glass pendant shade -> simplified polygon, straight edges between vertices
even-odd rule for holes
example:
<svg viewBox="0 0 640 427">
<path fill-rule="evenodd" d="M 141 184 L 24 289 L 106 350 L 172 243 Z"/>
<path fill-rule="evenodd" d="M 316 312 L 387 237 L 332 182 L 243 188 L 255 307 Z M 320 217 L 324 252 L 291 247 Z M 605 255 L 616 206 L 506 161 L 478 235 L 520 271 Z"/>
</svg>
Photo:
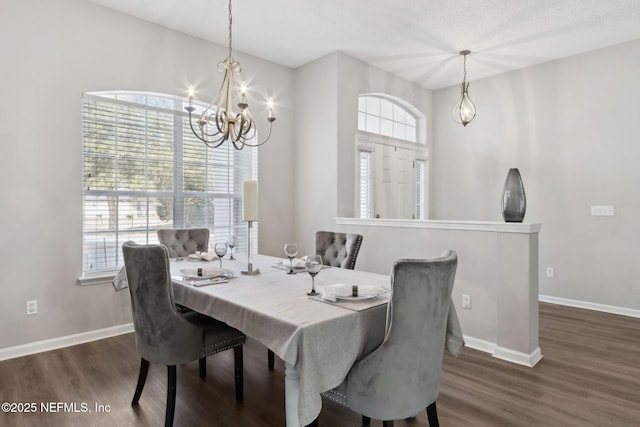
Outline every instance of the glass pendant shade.
<svg viewBox="0 0 640 427">
<path fill-rule="evenodd" d="M 464 81 L 461 85 L 461 94 L 460 98 L 458 102 L 455 106 L 452 112 L 452 116 L 455 122 L 463 124 L 465 126 L 473 120 L 476 114 L 476 108 L 474 104 L 471 100 L 468 94 L 469 83 Z"/>
<path fill-rule="evenodd" d="M 469 97 L 468 92 L 469 84 L 466 80 L 467 76 L 466 64 L 467 56 L 472 52 L 469 50 L 463 50 L 458 53 L 464 57 L 463 68 L 464 71 L 463 80 L 460 86 L 461 88 L 461 95 L 459 100 L 452 111 L 453 120 L 457 123 L 461 123 L 464 127 L 475 118 L 476 112 L 476 107 Z"/>
</svg>

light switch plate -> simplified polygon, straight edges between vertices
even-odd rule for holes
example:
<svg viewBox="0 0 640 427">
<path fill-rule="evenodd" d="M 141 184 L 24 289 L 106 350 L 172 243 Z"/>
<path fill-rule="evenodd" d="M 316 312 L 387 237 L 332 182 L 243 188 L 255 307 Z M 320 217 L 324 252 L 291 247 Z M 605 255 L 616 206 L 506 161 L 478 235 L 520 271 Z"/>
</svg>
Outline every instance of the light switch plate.
<svg viewBox="0 0 640 427">
<path fill-rule="evenodd" d="M 611 205 L 601 205 L 597 206 L 593 205 L 595 206 L 591 206 L 591 215 L 594 216 L 614 216 L 614 207 Z"/>
</svg>

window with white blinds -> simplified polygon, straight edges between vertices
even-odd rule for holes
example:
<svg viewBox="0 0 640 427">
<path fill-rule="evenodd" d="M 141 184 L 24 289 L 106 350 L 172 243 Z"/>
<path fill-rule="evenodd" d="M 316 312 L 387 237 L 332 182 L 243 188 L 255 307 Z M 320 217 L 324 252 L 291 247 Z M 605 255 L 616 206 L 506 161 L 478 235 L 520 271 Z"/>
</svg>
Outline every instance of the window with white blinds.
<svg viewBox="0 0 640 427">
<path fill-rule="evenodd" d="M 359 151 L 359 173 L 360 177 L 359 182 L 360 218 L 371 218 L 373 208 L 372 181 L 372 153 L 367 151 Z"/>
<path fill-rule="evenodd" d="M 184 228 L 203 227 L 211 230 L 210 247 L 215 242 L 225 242 L 231 234 L 238 236 L 236 251 L 247 251 L 247 226 L 242 220 L 242 181 L 257 178 L 257 149 L 237 151 L 228 143 L 214 149 L 208 148 L 192 134 L 184 108 L 189 99 L 159 94 L 123 92 L 96 92 L 85 94 L 83 100 L 83 275 L 119 269 L 123 264 L 121 247 L 123 242 L 132 240 L 140 244 L 158 243 L 156 230 L 164 228 Z M 253 247 L 257 248 L 257 227 L 253 226 Z"/>
</svg>

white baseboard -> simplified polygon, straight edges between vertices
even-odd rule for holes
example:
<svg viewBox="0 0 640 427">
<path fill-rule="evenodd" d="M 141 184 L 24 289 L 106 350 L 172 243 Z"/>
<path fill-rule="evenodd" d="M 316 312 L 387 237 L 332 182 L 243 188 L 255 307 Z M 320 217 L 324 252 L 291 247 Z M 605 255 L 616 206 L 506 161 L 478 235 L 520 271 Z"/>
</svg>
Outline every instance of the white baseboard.
<svg viewBox="0 0 640 427">
<path fill-rule="evenodd" d="M 478 339 L 465 335 L 464 336 L 465 346 L 484 352 L 488 353 L 493 354 L 497 344 L 486 341 Z"/>
<path fill-rule="evenodd" d="M 574 307 L 610 313 L 614 314 L 640 318 L 640 310 L 622 307 L 608 305 L 564 298 L 545 295 L 539 295 L 539 301 L 560 305 L 570 306 Z"/>
<path fill-rule="evenodd" d="M 541 351 L 539 347 L 530 354 L 519 352 L 498 346 L 494 343 L 464 335 L 465 346 L 471 348 L 491 354 L 493 357 L 513 363 L 529 367 L 533 367 L 536 363 L 542 359 Z"/>
<path fill-rule="evenodd" d="M 17 346 L 0 349 L 0 361 L 6 360 L 42 352 L 98 340 L 132 332 L 134 332 L 133 323 L 121 325 L 102 329 L 71 335 L 50 339 L 39 341 Z"/>
<path fill-rule="evenodd" d="M 543 358 L 541 351 L 539 347 L 535 349 L 532 353 L 528 354 L 497 346 L 496 347 L 493 353 L 493 357 L 513 363 L 529 367 L 533 367 L 537 363 Z"/>
<path fill-rule="evenodd" d="M 0 361 L 65 347 L 106 338 L 132 332 L 134 331 L 133 323 L 66 336 L 30 343 L 22 345 L 0 349 Z M 525 366 L 534 366 L 542 357 L 539 347 L 530 355 L 499 347 L 494 343 L 467 336 L 464 336 L 466 346 L 481 351 L 489 353 L 498 358 Z M 544 295 L 539 295 L 539 301 L 549 303 L 599 311 L 636 318 L 640 318 L 640 310 L 588 302 Z"/>
</svg>

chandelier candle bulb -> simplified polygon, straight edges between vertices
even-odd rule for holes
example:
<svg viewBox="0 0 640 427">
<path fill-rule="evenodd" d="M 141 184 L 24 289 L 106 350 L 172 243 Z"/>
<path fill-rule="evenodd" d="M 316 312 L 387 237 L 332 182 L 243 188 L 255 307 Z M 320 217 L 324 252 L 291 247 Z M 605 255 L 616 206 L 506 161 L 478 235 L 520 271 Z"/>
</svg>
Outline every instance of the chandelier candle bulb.
<svg viewBox="0 0 640 427">
<path fill-rule="evenodd" d="M 243 214 L 242 221 L 258 221 L 258 182 L 255 180 L 248 180 L 243 182 Z"/>
</svg>

